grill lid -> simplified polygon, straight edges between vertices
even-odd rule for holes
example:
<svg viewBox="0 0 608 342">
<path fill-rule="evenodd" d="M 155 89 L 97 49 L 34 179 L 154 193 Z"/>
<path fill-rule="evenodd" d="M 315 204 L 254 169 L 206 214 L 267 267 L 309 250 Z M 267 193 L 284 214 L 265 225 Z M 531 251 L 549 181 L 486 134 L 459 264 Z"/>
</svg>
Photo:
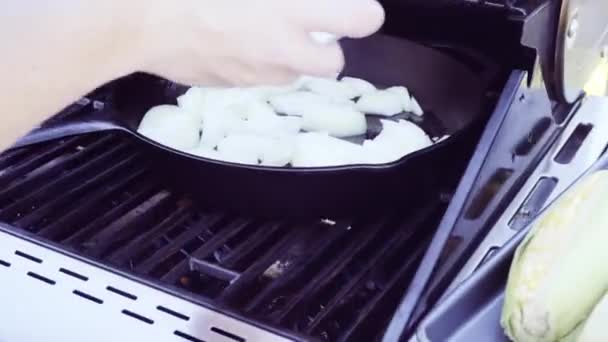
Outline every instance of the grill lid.
<svg viewBox="0 0 608 342">
<path fill-rule="evenodd" d="M 604 0 L 562 0 L 555 54 L 557 68 L 555 88 L 561 96 L 560 100 L 570 103 L 574 102 L 584 88 L 608 47 L 608 23 L 605 19 L 605 15 L 608 11 L 608 2 Z"/>
<path fill-rule="evenodd" d="M 601 0 L 547 0 L 527 17 L 524 20 L 524 25 L 522 37 L 522 44 L 537 51 L 537 62 L 542 70 L 543 78 L 551 98 L 558 103 L 573 103 L 578 99 L 599 63 L 608 44 L 608 24 L 602 16 L 608 11 L 608 2 Z M 555 39 L 546 39 L 553 36 Z"/>
</svg>

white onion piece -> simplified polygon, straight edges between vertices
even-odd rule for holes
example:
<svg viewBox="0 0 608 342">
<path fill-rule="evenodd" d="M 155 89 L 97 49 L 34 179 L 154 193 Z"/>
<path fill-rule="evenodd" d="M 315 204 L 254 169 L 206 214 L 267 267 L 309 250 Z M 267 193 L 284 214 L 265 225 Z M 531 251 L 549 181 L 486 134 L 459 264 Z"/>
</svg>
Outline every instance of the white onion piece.
<svg viewBox="0 0 608 342">
<path fill-rule="evenodd" d="M 202 125 L 201 144 L 202 145 L 213 148 L 225 137 L 232 132 L 241 130 L 245 122 L 240 116 L 226 109 L 214 111 L 214 115 L 210 115 L 206 117 Z"/>
<path fill-rule="evenodd" d="M 441 142 L 449 138 L 451 136 L 449 135 L 444 135 L 441 137 L 437 137 L 433 139 L 434 143 L 436 143 L 436 144 Z"/>
<path fill-rule="evenodd" d="M 296 134 L 302 128 L 302 118 L 298 117 L 280 116 L 274 115 L 270 116 L 262 115 L 251 116 L 239 126 L 229 132 L 230 133 L 239 133 L 252 134 L 270 137 L 277 137 Z"/>
<path fill-rule="evenodd" d="M 248 117 L 252 111 L 268 111 L 268 113 L 272 113 L 273 111 L 271 107 L 267 105 L 265 101 L 260 99 L 259 94 L 252 91 L 247 88 L 232 88 L 232 91 L 227 91 L 219 94 L 220 98 L 217 104 L 217 108 L 221 110 L 224 109 L 244 119 Z"/>
<path fill-rule="evenodd" d="M 187 112 L 195 116 L 198 120 L 202 122 L 205 105 L 206 97 L 208 92 L 210 88 L 195 87 L 191 87 L 182 95 L 177 98 L 177 102 L 179 107 L 183 109 Z"/>
<path fill-rule="evenodd" d="M 343 77 L 340 81 L 341 83 L 346 84 L 355 90 L 358 97 L 365 94 L 372 93 L 378 89 L 371 83 L 365 80 L 359 78 L 349 77 Z"/>
<path fill-rule="evenodd" d="M 242 112 L 247 107 L 248 103 L 258 99 L 254 93 L 248 92 L 242 88 L 211 88 L 191 87 L 184 95 L 180 96 L 177 100 L 180 107 L 193 114 L 203 122 L 207 117 L 219 115 L 227 111 Z"/>
<path fill-rule="evenodd" d="M 267 139 L 255 135 L 239 134 L 233 134 L 227 136 L 218 143 L 217 150 L 222 160 L 253 165 L 257 165 L 262 151 L 267 148 Z"/>
<path fill-rule="evenodd" d="M 407 155 L 432 145 L 433 143 L 426 133 L 418 126 L 408 121 L 402 120 L 395 122 L 387 120 L 382 120 L 383 129 L 377 137 L 372 141 L 368 141 L 364 142 L 364 150 L 367 160 L 371 163 L 386 163 L 395 161 Z"/>
<path fill-rule="evenodd" d="M 414 114 L 420 116 L 422 116 L 424 113 L 423 109 L 422 109 L 417 100 L 413 97 L 411 97 L 410 106 L 409 110 Z"/>
<path fill-rule="evenodd" d="M 335 138 L 323 133 L 313 132 L 308 133 L 301 133 L 296 136 L 296 142 L 294 154 L 291 164 L 295 167 L 316 167 L 333 166 L 353 164 L 359 163 L 363 154 L 362 147 L 359 145 Z"/>
<path fill-rule="evenodd" d="M 321 104 L 329 102 L 327 98 L 320 95 L 304 91 L 297 91 L 290 93 L 271 97 L 269 102 L 276 112 L 287 115 L 298 116 L 303 116 L 303 113 L 310 104 Z"/>
<path fill-rule="evenodd" d="M 387 116 L 392 116 L 402 112 L 403 108 L 402 100 L 400 95 L 386 90 L 380 90 L 366 94 L 360 97 L 356 104 L 357 109 L 367 114 L 373 114 Z"/>
<path fill-rule="evenodd" d="M 321 132 L 325 132 L 334 137 L 347 137 L 365 134 L 367 130 L 367 122 L 364 114 L 347 105 L 343 105 L 330 103 L 324 104 L 311 104 L 302 108 L 303 112 L 302 129 L 311 132 L 317 131 Z"/>
<path fill-rule="evenodd" d="M 388 148 L 382 144 L 376 141 L 372 140 L 365 140 L 362 146 L 363 152 L 362 158 L 366 163 L 371 164 L 381 164 L 390 163 L 399 159 L 403 157 L 397 149 Z"/>
<path fill-rule="evenodd" d="M 265 147 L 260 156 L 261 165 L 268 166 L 280 167 L 285 166 L 291 162 L 294 152 L 295 146 L 295 142 L 293 137 L 284 137 L 279 139 L 272 139 Z"/>
<path fill-rule="evenodd" d="M 263 101 L 259 100 L 251 100 L 245 103 L 244 101 L 245 106 L 241 108 L 240 116 L 245 119 L 260 118 L 272 117 L 276 117 L 276 113 L 274 109 L 267 103 Z"/>
<path fill-rule="evenodd" d="M 197 119 L 179 107 L 171 105 L 161 105 L 152 108 L 145 114 L 138 128 L 139 133 L 159 143 L 178 150 L 190 149 L 198 145 L 200 137 L 200 131 Z"/>
<path fill-rule="evenodd" d="M 302 81 L 301 88 L 326 97 L 335 101 L 346 101 L 362 95 L 356 89 L 347 83 L 344 83 L 334 79 L 315 77 L 308 77 Z"/>
<path fill-rule="evenodd" d="M 285 134 L 290 135 L 296 134 L 302 130 L 303 121 L 301 117 L 292 117 L 286 116 L 288 117 L 280 117 L 281 119 L 281 128 Z"/>
<path fill-rule="evenodd" d="M 239 164 L 250 165 L 258 165 L 259 161 L 251 155 L 246 153 L 242 151 L 235 150 L 230 152 L 222 153 L 218 153 L 215 159 L 221 161 Z"/>
<path fill-rule="evenodd" d="M 218 152 L 223 160 L 232 161 L 243 161 L 247 164 L 257 164 L 259 160 L 263 166 L 284 166 L 290 163 L 294 149 L 294 143 L 293 138 L 275 138 L 246 134 L 232 134 L 223 139 L 218 145 Z"/>
<path fill-rule="evenodd" d="M 219 152 L 207 146 L 201 145 L 191 149 L 187 150 L 184 152 L 197 156 L 212 159 L 219 159 L 220 157 Z"/>
<path fill-rule="evenodd" d="M 407 88 L 402 86 L 394 86 L 396 87 L 391 87 L 386 89 L 386 91 L 391 92 L 399 96 L 402 106 L 402 111 L 409 112 L 411 107 L 410 102 L 410 94 Z"/>
</svg>

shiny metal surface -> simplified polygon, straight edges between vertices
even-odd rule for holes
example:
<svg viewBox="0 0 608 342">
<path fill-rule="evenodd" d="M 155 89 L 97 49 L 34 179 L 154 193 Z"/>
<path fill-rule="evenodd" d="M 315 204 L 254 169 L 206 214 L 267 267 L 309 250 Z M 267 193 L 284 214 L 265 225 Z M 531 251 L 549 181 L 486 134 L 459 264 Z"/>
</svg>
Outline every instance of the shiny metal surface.
<svg viewBox="0 0 608 342">
<path fill-rule="evenodd" d="M 242 322 L 152 288 L 12 235 L 0 232 L 0 282 L 2 286 L 0 293 L 0 341 L 52 341 L 172 341 L 180 342 L 194 341 L 219 342 L 252 341 L 276 342 L 289 340 L 275 334 Z"/>
<path fill-rule="evenodd" d="M 561 9 L 558 32 L 557 32 L 555 64 L 557 69 L 557 82 L 565 101 L 571 103 L 575 101 L 591 76 L 595 67 L 601 59 L 602 52 L 608 43 L 608 22 L 606 18 L 608 11 L 608 0 L 563 0 Z"/>
<path fill-rule="evenodd" d="M 526 210 L 523 204 L 541 177 L 552 177 L 557 179 L 557 184 L 543 204 L 542 208 L 547 206 L 590 167 L 600 156 L 608 144 L 608 97 L 587 97 L 577 113 L 568 124 L 563 134 L 553 146 L 551 150 L 539 165 L 491 230 L 459 273 L 442 297 L 441 301 L 467 278 L 486 260 L 488 256 L 502 246 L 518 232 L 509 225 L 512 218 Z M 566 164 L 561 164 L 555 161 L 555 158 L 562 149 L 579 124 L 592 124 L 593 127 L 570 162 Z M 533 220 L 533 214 L 528 219 Z"/>
</svg>

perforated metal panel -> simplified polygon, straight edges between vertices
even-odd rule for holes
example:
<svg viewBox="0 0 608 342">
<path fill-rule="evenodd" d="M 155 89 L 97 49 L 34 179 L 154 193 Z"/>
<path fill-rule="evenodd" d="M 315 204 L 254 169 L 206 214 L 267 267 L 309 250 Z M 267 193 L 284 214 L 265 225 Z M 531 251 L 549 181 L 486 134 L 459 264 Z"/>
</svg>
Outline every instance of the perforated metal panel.
<svg viewBox="0 0 608 342">
<path fill-rule="evenodd" d="M 230 342 L 239 341 L 289 341 L 285 338 L 200 306 L 107 271 L 6 233 L 0 233 L 0 282 L 2 286 L 0 292 L 0 341 L 175 341 L 179 342 L 220 341 Z"/>
</svg>

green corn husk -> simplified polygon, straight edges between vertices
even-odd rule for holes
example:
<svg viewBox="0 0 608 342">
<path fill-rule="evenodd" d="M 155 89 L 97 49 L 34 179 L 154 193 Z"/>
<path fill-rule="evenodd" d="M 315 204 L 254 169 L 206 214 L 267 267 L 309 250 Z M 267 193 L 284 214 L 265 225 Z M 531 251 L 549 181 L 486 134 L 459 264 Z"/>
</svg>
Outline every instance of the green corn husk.
<svg viewBox="0 0 608 342">
<path fill-rule="evenodd" d="M 583 322 L 603 295 L 608 287 L 608 208 L 608 171 L 599 171 L 585 178 L 560 198 L 537 220 L 529 233 L 516 251 L 510 270 L 501 320 L 501 324 L 510 339 L 518 342 L 537 341 L 541 342 L 564 341 L 575 340 Z"/>
</svg>

